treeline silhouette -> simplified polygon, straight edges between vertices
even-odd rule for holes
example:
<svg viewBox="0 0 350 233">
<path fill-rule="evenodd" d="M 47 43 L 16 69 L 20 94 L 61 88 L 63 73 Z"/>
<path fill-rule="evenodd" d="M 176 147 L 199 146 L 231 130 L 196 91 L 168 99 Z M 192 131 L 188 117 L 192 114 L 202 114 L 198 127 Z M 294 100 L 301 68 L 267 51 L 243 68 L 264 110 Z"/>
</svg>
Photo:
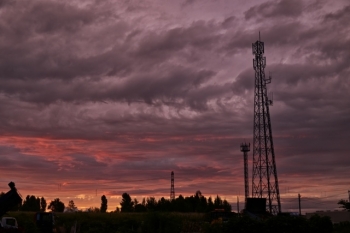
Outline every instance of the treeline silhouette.
<svg viewBox="0 0 350 233">
<path fill-rule="evenodd" d="M 193 195 L 188 197 L 184 197 L 180 195 L 176 198 L 172 200 L 161 197 L 158 201 L 153 197 L 143 198 L 141 204 L 136 198 L 132 199 L 128 193 L 123 193 L 122 195 L 121 210 L 117 206 L 116 212 L 120 211 L 123 212 L 142 212 L 153 211 L 176 212 L 208 212 L 212 211 L 216 209 L 222 209 L 226 211 L 231 211 L 231 206 L 226 200 L 222 200 L 220 196 L 217 195 L 213 201 L 212 197 L 206 198 L 199 190 Z"/>
<path fill-rule="evenodd" d="M 47 207 L 47 203 L 45 198 L 43 197 L 36 197 L 33 195 L 27 195 L 25 199 L 23 199 L 23 202 L 18 205 L 13 207 L 11 210 L 14 211 L 35 211 L 33 212 L 41 211 L 45 211 Z M 6 194 L 4 192 L 0 192 L 0 197 Z"/>
<path fill-rule="evenodd" d="M 206 198 L 199 190 L 193 195 L 186 197 L 180 195 L 176 198 L 172 200 L 163 197 L 158 200 L 153 197 L 143 198 L 140 203 L 135 197 L 133 200 L 127 192 L 122 194 L 121 208 L 117 207 L 115 211 L 111 212 L 146 212 L 151 211 L 174 212 L 197 212 L 201 213 L 210 212 L 216 209 L 221 209 L 230 212 L 231 210 L 231 206 L 225 199 L 223 200 L 217 195 L 213 200 L 212 197 Z M 58 198 L 54 199 L 48 205 L 44 197 L 36 197 L 33 195 L 27 195 L 23 202 L 11 210 L 14 211 L 30 211 L 34 212 L 50 210 L 54 212 L 80 212 L 72 199 L 70 200 L 67 206 Z M 85 211 L 92 212 L 106 212 L 108 207 L 107 204 L 107 199 L 104 194 L 101 198 L 101 207 L 91 207 Z M 5 194 L 0 192 L 0 196 Z"/>
<path fill-rule="evenodd" d="M 66 208 L 63 202 L 58 198 L 57 198 L 52 201 L 51 201 L 48 206 L 46 200 L 44 197 L 37 197 L 33 195 L 27 195 L 25 199 L 23 199 L 22 203 L 19 204 L 11 209 L 13 211 L 25 211 L 38 212 L 40 211 L 45 212 L 47 208 L 48 209 L 54 212 L 63 212 Z M 1 191 L 0 196 L 4 195 L 3 191 L 2 193 Z M 70 201 L 70 205 L 73 202 L 74 206 L 74 202 Z"/>
</svg>

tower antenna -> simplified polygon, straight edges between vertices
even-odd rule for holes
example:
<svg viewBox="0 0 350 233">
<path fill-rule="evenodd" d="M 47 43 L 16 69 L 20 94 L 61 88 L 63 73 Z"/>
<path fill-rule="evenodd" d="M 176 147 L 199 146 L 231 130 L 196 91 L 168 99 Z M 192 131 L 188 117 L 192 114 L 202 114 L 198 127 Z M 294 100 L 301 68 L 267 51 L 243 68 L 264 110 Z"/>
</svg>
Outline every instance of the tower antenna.
<svg viewBox="0 0 350 233">
<path fill-rule="evenodd" d="M 273 141 L 270 115 L 269 110 L 269 106 L 271 102 L 268 98 L 266 85 L 271 82 L 271 77 L 265 78 L 266 57 L 263 56 L 264 52 L 264 42 L 260 41 L 260 31 L 259 34 L 259 40 L 252 44 L 253 55 L 255 55 L 255 59 L 253 61 L 253 65 L 255 72 L 254 110 L 253 145 L 253 165 L 252 188 L 252 198 L 266 198 L 267 206 L 267 211 L 273 214 L 277 214 L 281 212 L 280 196 L 275 159 L 275 155 Z"/>
</svg>

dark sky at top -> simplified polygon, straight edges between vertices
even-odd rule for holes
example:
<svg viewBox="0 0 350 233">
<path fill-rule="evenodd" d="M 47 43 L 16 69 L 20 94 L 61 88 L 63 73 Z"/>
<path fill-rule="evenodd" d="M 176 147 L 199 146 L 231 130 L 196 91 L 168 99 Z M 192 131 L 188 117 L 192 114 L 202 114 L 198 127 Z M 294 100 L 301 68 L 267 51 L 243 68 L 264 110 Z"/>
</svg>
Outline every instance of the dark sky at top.
<svg viewBox="0 0 350 233">
<path fill-rule="evenodd" d="M 122 192 L 126 192 L 140 200 L 144 196 L 169 197 L 171 171 L 175 172 L 175 194 L 192 195 L 199 189 L 206 196 L 219 195 L 233 203 L 239 195 L 243 201 L 243 156 L 239 149 L 240 142 L 253 142 L 253 103 L 254 73 L 252 62 L 251 44 L 257 40 L 260 31 L 267 59 L 266 75 L 271 71 L 272 83 L 268 87 L 268 92 L 273 92 L 274 104 L 270 109 L 283 211 L 297 208 L 297 193 L 302 195 L 305 209 L 334 209 L 338 200 L 347 198 L 350 172 L 350 25 L 350 5 L 349 1 L 301 0 L 242 1 L 234 0 L 190 0 L 170 1 L 166 0 L 38 1 L 0 0 L 0 189 L 6 191 L 9 180 L 15 181 L 22 195 L 43 196 L 49 200 L 58 197 L 67 203 L 73 199 L 79 208 L 99 206 L 101 194 L 105 194 L 109 200 L 109 212 L 119 204 Z"/>
</svg>

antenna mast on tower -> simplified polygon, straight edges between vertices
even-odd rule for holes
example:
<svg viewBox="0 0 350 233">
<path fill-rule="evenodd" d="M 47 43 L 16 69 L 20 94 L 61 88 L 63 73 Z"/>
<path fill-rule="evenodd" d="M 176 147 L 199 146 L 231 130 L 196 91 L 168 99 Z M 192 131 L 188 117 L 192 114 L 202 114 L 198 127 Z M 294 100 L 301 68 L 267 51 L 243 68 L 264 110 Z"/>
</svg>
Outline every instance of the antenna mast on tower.
<svg viewBox="0 0 350 233">
<path fill-rule="evenodd" d="M 268 99 L 266 84 L 271 83 L 271 77 L 266 78 L 265 75 L 264 69 L 266 65 L 266 57 L 263 56 L 264 52 L 264 42 L 260 41 L 260 31 L 259 34 L 259 40 L 252 44 L 253 55 L 255 55 L 255 59 L 253 61 L 253 65 L 255 72 L 254 110 L 254 120 L 253 151 L 253 165 L 252 188 L 252 198 L 266 198 L 267 207 L 267 211 L 273 214 L 276 214 L 281 212 L 280 198 L 274 150 L 269 107 L 272 103 L 272 101 Z"/>
</svg>

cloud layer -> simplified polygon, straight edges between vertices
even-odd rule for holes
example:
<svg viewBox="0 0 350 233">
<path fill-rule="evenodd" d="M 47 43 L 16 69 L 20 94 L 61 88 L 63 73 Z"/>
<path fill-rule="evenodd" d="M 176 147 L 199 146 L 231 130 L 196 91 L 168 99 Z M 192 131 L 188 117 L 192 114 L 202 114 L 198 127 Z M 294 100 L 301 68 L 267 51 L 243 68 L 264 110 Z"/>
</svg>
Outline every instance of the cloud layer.
<svg viewBox="0 0 350 233">
<path fill-rule="evenodd" d="M 109 212 L 117 206 L 124 191 L 139 199 L 144 196 L 169 197 L 171 171 L 175 172 L 175 194 L 190 195 L 200 189 L 205 196 L 218 194 L 233 202 L 243 194 L 243 163 L 239 143 L 252 141 L 254 71 L 252 65 L 251 43 L 256 41 L 260 31 L 267 59 L 266 75 L 271 72 L 272 84 L 267 87 L 274 97 L 274 105 L 270 108 L 283 210 L 294 209 L 289 201 L 300 192 L 309 202 L 308 209 L 337 208 L 336 201 L 347 196 L 350 160 L 348 159 L 350 130 L 350 87 L 349 74 L 350 42 L 349 25 L 350 6 L 345 0 L 330 4 L 326 1 L 293 1 L 281 0 L 240 2 L 236 1 L 182 1 L 176 2 L 151 0 L 143 1 L 29 1 L 3 0 L 0 5 L 0 153 L 2 175 L 0 187 L 5 191 L 7 182 L 14 180 L 23 195 L 37 195 L 53 199 L 59 197 L 67 202 L 73 198 L 78 207 L 99 206 L 100 196 L 105 193 L 110 200 Z M 314 205 L 317 201 L 325 205 Z"/>
</svg>

